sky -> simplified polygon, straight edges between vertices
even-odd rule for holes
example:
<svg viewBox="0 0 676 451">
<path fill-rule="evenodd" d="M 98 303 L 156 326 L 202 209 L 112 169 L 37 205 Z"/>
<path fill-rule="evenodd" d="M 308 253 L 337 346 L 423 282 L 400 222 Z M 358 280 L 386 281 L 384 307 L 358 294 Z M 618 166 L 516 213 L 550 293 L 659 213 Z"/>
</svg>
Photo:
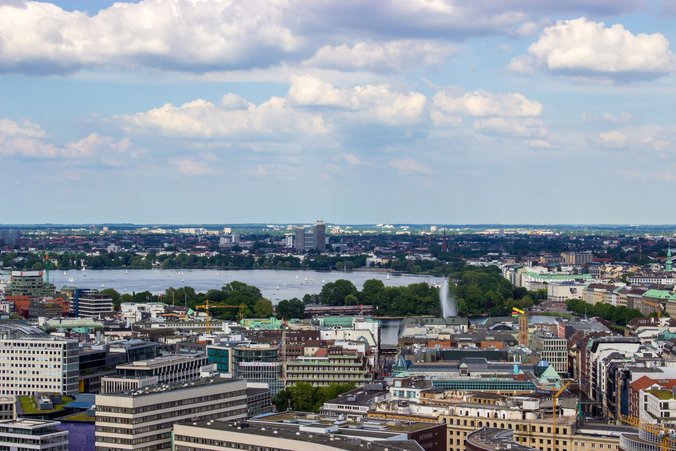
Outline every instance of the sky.
<svg viewBox="0 0 676 451">
<path fill-rule="evenodd" d="M 0 0 L 0 223 L 308 223 L 320 218 L 332 223 L 673 224 L 676 204 L 676 58 L 670 44 L 676 41 L 676 0 L 313 0 L 142 0 L 134 2 Z"/>
</svg>

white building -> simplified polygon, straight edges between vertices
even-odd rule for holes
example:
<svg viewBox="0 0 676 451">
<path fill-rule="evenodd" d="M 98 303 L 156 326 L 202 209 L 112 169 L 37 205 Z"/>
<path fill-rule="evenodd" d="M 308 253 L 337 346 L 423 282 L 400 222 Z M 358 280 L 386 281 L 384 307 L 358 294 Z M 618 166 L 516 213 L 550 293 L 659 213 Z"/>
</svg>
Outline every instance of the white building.
<svg viewBox="0 0 676 451">
<path fill-rule="evenodd" d="M 39 338 L 28 337 L 16 339 L 0 339 L 0 395 L 30 395 L 47 392 L 66 394 L 77 393 L 79 389 L 78 381 L 79 377 L 79 354 L 77 341 L 49 337 Z"/>
<path fill-rule="evenodd" d="M 19 451 L 36 451 L 40 450 L 59 451 L 68 451 L 69 447 L 69 432 L 57 429 L 60 423 L 56 421 L 25 419 L 0 421 L 0 449 L 4 450 Z"/>
<path fill-rule="evenodd" d="M 247 410 L 246 381 L 240 380 L 213 378 L 175 385 L 161 385 L 132 392 L 100 395 L 96 395 L 96 449 L 101 451 L 126 450 L 149 450 L 172 449 L 172 427 L 175 423 L 216 420 L 225 421 L 237 420 L 246 418 Z"/>
</svg>

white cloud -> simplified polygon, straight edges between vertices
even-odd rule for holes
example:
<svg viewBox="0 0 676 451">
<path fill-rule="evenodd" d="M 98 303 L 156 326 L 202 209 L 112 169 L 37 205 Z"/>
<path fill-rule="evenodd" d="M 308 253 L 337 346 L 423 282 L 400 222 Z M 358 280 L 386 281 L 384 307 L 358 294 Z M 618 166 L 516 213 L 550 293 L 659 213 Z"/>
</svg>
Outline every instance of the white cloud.
<svg viewBox="0 0 676 451">
<path fill-rule="evenodd" d="M 241 140 L 267 140 L 274 141 L 294 138 L 298 133 L 315 135 L 326 133 L 328 128 L 320 115 L 309 111 L 299 111 L 291 107 L 284 98 L 272 97 L 259 105 L 248 103 L 234 95 L 226 95 L 221 103 L 217 105 L 203 99 L 199 99 L 177 106 L 169 104 L 144 112 L 115 117 L 128 132 L 158 133 L 165 136 L 192 138 Z"/>
<path fill-rule="evenodd" d="M 576 19 L 560 21 L 544 30 L 538 41 L 532 44 L 528 50 L 530 63 L 554 72 L 572 76 L 595 77 L 618 80 L 626 80 L 654 78 L 673 71 L 674 67 L 674 57 L 669 48 L 669 42 L 662 33 L 644 34 L 633 34 L 620 23 L 607 27 L 603 23 L 591 21 L 584 17 Z M 528 59 L 517 57 L 510 66 L 513 70 L 524 71 L 528 68 Z"/>
<path fill-rule="evenodd" d="M 211 174 L 215 172 L 213 168 L 206 163 L 201 161 L 189 158 L 181 158 L 177 159 L 172 159 L 169 161 L 170 165 L 174 167 L 178 172 L 184 175 L 191 176 L 197 176 L 202 175 Z"/>
<path fill-rule="evenodd" d="M 609 112 L 599 113 L 601 114 L 596 113 L 584 112 L 582 115 L 583 120 L 591 122 L 604 122 L 612 124 L 625 124 L 631 121 L 634 117 L 631 113 L 625 112 L 613 113 Z"/>
<path fill-rule="evenodd" d="M 389 162 L 389 166 L 394 169 L 403 174 L 420 174 L 427 175 L 432 173 L 432 169 L 425 165 L 413 159 L 409 158 L 405 158 L 403 159 L 394 159 Z"/>
<path fill-rule="evenodd" d="M 628 136 L 620 131 L 614 130 L 613 131 L 605 132 L 599 134 L 596 140 L 599 145 L 610 148 L 620 148 L 626 146 L 628 142 Z"/>
<path fill-rule="evenodd" d="M 46 72 L 75 70 L 85 66 L 114 67 L 157 67 L 201 72 L 215 68 L 250 67 L 267 66 L 300 49 L 302 42 L 283 22 L 288 19 L 288 2 L 281 1 L 253 0 L 242 2 L 190 1 L 176 0 L 146 0 L 136 3 L 116 3 L 91 17 L 81 12 L 69 12 L 49 3 L 27 2 L 24 7 L 0 6 L 0 39 L 3 43 L 0 52 L 0 61 L 6 70 Z"/>
<path fill-rule="evenodd" d="M 415 122 L 419 120 L 424 110 L 426 103 L 426 98 L 423 94 L 416 92 L 405 93 L 394 91 L 389 85 L 369 85 L 346 88 L 339 88 L 308 74 L 301 76 L 292 77 L 289 92 L 289 100 L 295 105 L 302 107 L 333 107 L 351 111 L 348 115 L 342 116 L 366 122 L 376 122 L 391 125 L 397 125 Z"/>
<path fill-rule="evenodd" d="M 545 138 L 549 132 L 541 119 L 532 119 L 494 117 L 492 118 L 479 119 L 475 122 L 474 127 L 478 132 L 489 135 L 508 136 L 523 138 Z"/>
<path fill-rule="evenodd" d="M 479 90 L 459 96 L 443 91 L 434 95 L 433 102 L 433 107 L 446 115 L 461 115 L 475 117 L 489 117 L 493 116 L 508 117 L 538 117 L 542 112 L 542 104 L 528 99 L 520 93 L 493 93 L 483 90 Z"/>
<path fill-rule="evenodd" d="M 113 138 L 92 133 L 85 137 L 78 140 L 68 142 L 61 146 L 48 141 L 49 136 L 39 125 L 29 121 L 16 122 L 8 119 L 0 119 L 0 156 L 10 156 L 36 159 L 59 160 L 68 160 L 75 163 L 82 162 L 109 165 L 123 165 L 126 158 L 136 158 L 142 155 L 143 151 L 132 146 L 130 140 L 124 139 L 117 141 Z"/>
<path fill-rule="evenodd" d="M 91 15 L 84 12 L 65 10 L 54 4 L 34 1 L 0 0 L 0 66 L 2 71 L 48 74 L 76 71 L 82 69 L 154 69 L 200 73 L 300 65 L 305 60 L 308 64 L 339 69 L 375 71 L 404 70 L 414 67 L 438 65 L 452 53 L 454 44 L 472 36 L 498 35 L 519 36 L 531 33 L 547 14 L 559 11 L 589 11 L 603 15 L 614 14 L 631 8 L 636 0 L 583 2 L 579 1 L 548 2 L 525 0 L 502 2 L 469 2 L 461 0 L 385 0 L 374 2 L 359 0 L 336 1 L 275 0 L 222 1 L 210 0 L 142 0 L 135 2 L 118 2 Z"/>
<path fill-rule="evenodd" d="M 392 40 L 394 41 L 376 43 L 368 42 L 362 42 L 352 45 L 343 44 L 339 45 L 325 45 L 319 48 L 313 57 L 303 63 L 308 66 L 344 70 L 365 70 L 377 72 L 394 70 L 399 71 L 421 66 L 438 66 L 457 50 L 455 45 L 446 42 L 406 40 Z"/>
<path fill-rule="evenodd" d="M 440 127 L 449 126 L 461 126 L 464 117 L 470 117 L 475 119 L 474 128 L 479 133 L 490 135 L 506 136 L 522 138 L 545 138 L 548 133 L 543 121 L 539 117 L 544 109 L 540 102 L 530 100 L 520 93 L 494 93 L 482 90 L 461 94 L 448 91 L 440 91 L 434 96 L 430 115 L 435 125 Z"/>
<path fill-rule="evenodd" d="M 342 159 L 350 165 L 355 166 L 362 164 L 362 162 L 359 157 L 353 154 L 349 153 L 345 153 L 341 155 Z"/>
</svg>

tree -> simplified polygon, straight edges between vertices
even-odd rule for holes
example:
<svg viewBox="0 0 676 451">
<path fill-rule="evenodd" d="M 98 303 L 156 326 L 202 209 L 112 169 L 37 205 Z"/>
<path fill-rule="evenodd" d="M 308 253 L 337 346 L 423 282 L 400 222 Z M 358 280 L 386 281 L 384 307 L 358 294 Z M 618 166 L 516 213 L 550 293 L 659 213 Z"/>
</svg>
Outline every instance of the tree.
<svg viewBox="0 0 676 451">
<path fill-rule="evenodd" d="M 261 298 L 254 304 L 253 309 L 254 316 L 258 318 L 267 318 L 273 315 L 273 307 L 271 301 L 264 298 Z"/>
<path fill-rule="evenodd" d="M 345 299 L 349 294 L 357 295 L 358 291 L 351 281 L 343 279 L 340 279 L 334 282 L 330 282 L 324 285 L 320 293 L 319 298 L 321 304 L 334 306 L 345 305 Z"/>
<path fill-rule="evenodd" d="M 122 298 L 120 293 L 114 289 L 110 288 L 106 288 L 108 289 L 101 290 L 100 293 L 108 296 L 112 298 L 113 304 L 115 310 L 119 310 Z"/>
<path fill-rule="evenodd" d="M 304 314 L 305 305 L 302 301 L 297 298 L 293 298 L 289 300 L 283 300 L 278 303 L 276 307 L 276 314 L 278 318 L 282 319 L 303 318 Z"/>
</svg>

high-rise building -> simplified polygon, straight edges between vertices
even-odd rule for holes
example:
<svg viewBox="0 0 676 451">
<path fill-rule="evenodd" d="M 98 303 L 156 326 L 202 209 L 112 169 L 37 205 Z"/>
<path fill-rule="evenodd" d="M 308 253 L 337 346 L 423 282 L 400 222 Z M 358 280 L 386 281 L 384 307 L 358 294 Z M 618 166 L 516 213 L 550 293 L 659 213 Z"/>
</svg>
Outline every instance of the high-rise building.
<svg viewBox="0 0 676 451">
<path fill-rule="evenodd" d="M 7 246 L 12 246 L 10 247 L 16 246 L 20 237 L 20 232 L 16 230 L 0 230 L 0 244 Z"/>
<path fill-rule="evenodd" d="M 173 385 L 159 385 L 130 392 L 96 395 L 96 451 L 135 450 L 172 450 L 172 427 L 175 423 L 217 420 L 229 421 L 247 418 L 247 408 L 246 381 L 217 378 L 209 378 Z"/>
<path fill-rule="evenodd" d="M 324 251 L 326 247 L 326 226 L 324 222 L 318 219 L 314 227 L 314 244 L 316 249 L 320 251 Z"/>
<path fill-rule="evenodd" d="M 302 226 L 296 226 L 298 227 L 294 227 L 294 239 L 293 246 L 294 244 L 294 249 L 298 250 L 302 250 L 301 251 L 305 249 L 305 228 Z"/>
<path fill-rule="evenodd" d="M 25 337 L 17 339 L 0 339 L 0 395 L 31 395 L 44 392 L 67 394 L 77 393 L 79 389 L 78 383 L 79 375 L 79 350 L 77 341 L 60 339 L 51 337 Z"/>
</svg>

